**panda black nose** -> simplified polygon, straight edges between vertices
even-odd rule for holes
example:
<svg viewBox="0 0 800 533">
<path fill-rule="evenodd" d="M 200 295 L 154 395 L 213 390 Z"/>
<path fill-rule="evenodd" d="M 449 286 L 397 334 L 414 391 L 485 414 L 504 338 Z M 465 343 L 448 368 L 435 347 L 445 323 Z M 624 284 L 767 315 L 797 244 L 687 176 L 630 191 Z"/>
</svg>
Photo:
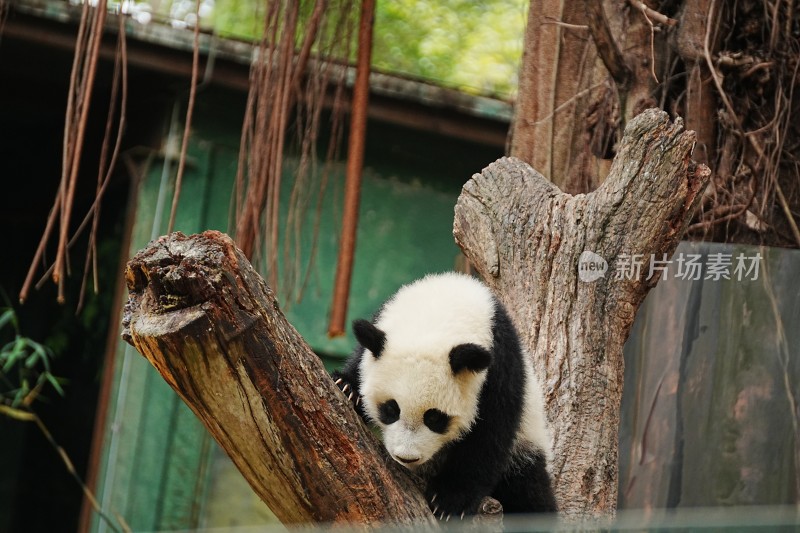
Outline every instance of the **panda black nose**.
<svg viewBox="0 0 800 533">
<path fill-rule="evenodd" d="M 411 464 L 416 462 L 419 461 L 419 457 L 413 458 L 404 457 L 400 456 L 396 456 L 397 459 L 401 462 L 407 464 Z"/>
</svg>

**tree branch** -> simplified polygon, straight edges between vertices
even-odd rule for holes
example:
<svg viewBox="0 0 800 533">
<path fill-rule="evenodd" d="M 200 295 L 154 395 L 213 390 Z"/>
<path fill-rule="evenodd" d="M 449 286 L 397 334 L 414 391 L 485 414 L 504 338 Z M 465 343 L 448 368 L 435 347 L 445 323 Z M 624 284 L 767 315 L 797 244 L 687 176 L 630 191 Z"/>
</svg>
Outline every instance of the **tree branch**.
<svg viewBox="0 0 800 533">
<path fill-rule="evenodd" d="M 609 72 L 621 91 L 627 88 L 630 78 L 631 72 L 611 32 L 607 18 L 603 9 L 603 3 L 595 0 L 583 0 L 587 13 L 586 21 L 599 55 Z"/>
<path fill-rule="evenodd" d="M 659 23 L 669 26 L 677 26 L 678 21 L 650 8 L 642 0 L 628 0 L 628 3 L 633 7 L 641 11 L 646 18 L 651 19 Z"/>
</svg>

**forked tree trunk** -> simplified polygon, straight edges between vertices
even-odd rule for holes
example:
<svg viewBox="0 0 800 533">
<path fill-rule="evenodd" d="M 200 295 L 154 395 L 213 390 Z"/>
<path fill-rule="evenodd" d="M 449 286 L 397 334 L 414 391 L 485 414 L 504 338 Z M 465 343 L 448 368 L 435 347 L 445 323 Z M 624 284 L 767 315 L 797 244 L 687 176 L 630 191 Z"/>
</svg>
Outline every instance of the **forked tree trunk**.
<svg viewBox="0 0 800 533">
<path fill-rule="evenodd" d="M 671 123 L 666 113 L 651 108 L 630 121 L 607 179 L 594 193 L 574 196 L 564 193 L 527 164 L 515 158 L 500 159 L 472 178 L 464 187 L 455 210 L 454 236 L 474 266 L 508 307 L 535 362 L 545 390 L 547 413 L 553 432 L 554 460 L 551 465 L 560 511 L 567 518 L 613 516 L 617 498 L 617 444 L 623 376 L 622 350 L 640 304 L 659 278 L 658 263 L 650 277 L 651 258 L 661 261 L 672 255 L 711 175 L 707 168 L 691 161 L 695 133 L 684 131 L 680 122 Z M 639 274 L 624 266 L 641 262 Z M 606 261 L 608 269 L 599 277 Z"/>
<path fill-rule="evenodd" d="M 145 356 L 200 418 L 258 494 L 284 523 L 313 522 L 412 523 L 435 526 L 427 504 L 404 470 L 383 455 L 379 444 L 331 381 L 322 364 L 282 314 L 272 292 L 226 235 L 212 231 L 188 237 L 177 233 L 153 241 L 127 264 L 126 275 L 130 296 L 123 321 L 123 337 Z M 540 370 L 545 373 L 550 417 L 555 429 L 556 461 L 553 465 L 559 499 L 567 515 L 608 513 L 614 506 L 616 491 L 616 441 L 622 372 L 621 349 L 637 307 L 655 281 L 602 279 L 590 284 L 577 281 L 577 260 L 583 250 L 591 250 L 613 261 L 622 253 L 672 253 L 708 174 L 689 163 L 693 137 L 658 112 L 650 112 L 632 122 L 608 183 L 591 195 L 573 197 L 563 194 L 529 167 L 512 159 L 499 160 L 465 186 L 456 210 L 455 235 L 473 262 L 497 291 L 521 326 Z"/>
</svg>

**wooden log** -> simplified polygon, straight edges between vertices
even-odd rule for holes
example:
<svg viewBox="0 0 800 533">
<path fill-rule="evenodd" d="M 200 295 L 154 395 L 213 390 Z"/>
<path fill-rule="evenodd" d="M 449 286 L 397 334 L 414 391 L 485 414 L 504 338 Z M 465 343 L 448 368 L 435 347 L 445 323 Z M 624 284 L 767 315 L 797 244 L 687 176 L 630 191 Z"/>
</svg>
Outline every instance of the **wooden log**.
<svg viewBox="0 0 800 533">
<path fill-rule="evenodd" d="M 130 296 L 123 316 L 123 338 L 144 355 L 198 416 L 258 494 L 283 523 L 402 523 L 424 528 L 437 526 L 422 494 L 406 471 L 385 456 L 381 446 L 333 383 L 320 360 L 281 313 L 274 295 L 229 237 L 217 231 L 208 231 L 190 237 L 177 232 L 153 241 L 129 261 L 125 273 Z"/>
<path fill-rule="evenodd" d="M 684 130 L 680 118 L 672 123 L 666 113 L 652 108 L 629 121 L 607 180 L 591 194 L 568 195 L 520 159 L 504 158 L 490 165 L 464 185 L 455 210 L 454 236 L 470 261 L 505 304 L 516 323 L 544 385 L 548 419 L 552 427 L 554 456 L 551 466 L 559 509 L 564 517 L 579 519 L 614 516 L 618 479 L 618 427 L 623 378 L 622 350 L 640 303 L 659 278 L 658 262 L 672 255 L 711 175 L 707 167 L 691 162 L 695 134 Z"/>
</svg>

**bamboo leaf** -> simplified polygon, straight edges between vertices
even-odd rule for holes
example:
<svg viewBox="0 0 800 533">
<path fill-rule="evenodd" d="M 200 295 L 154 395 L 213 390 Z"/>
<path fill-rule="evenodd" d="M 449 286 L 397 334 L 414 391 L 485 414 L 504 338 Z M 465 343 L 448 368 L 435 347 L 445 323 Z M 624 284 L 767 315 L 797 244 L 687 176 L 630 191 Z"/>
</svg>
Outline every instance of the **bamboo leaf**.
<svg viewBox="0 0 800 533">
<path fill-rule="evenodd" d="M 32 369 L 36 364 L 38 359 L 39 359 L 39 354 L 35 351 L 32 353 L 26 358 L 24 366 L 28 369 Z"/>
<path fill-rule="evenodd" d="M 6 324 L 10 323 L 13 325 L 16 323 L 15 318 L 15 314 L 13 309 L 6 309 L 0 316 L 0 329 L 6 326 Z"/>
<path fill-rule="evenodd" d="M 3 367 L 3 372 L 6 373 L 25 355 L 25 342 L 23 337 L 17 337 L 17 339 L 11 343 L 9 343 L 10 347 L 9 351 L 4 351 L 4 355 L 3 357 L 6 361 Z"/>
<path fill-rule="evenodd" d="M 48 372 L 49 373 L 43 374 L 47 377 L 46 378 L 60 395 L 63 396 L 65 395 L 63 388 L 61 386 L 56 377 Z"/>
<path fill-rule="evenodd" d="M 29 390 L 30 389 L 25 385 L 17 389 L 14 395 L 12 402 L 12 407 L 16 407 L 23 404 Z"/>
<path fill-rule="evenodd" d="M 33 413 L 0 404 L 0 414 L 4 415 L 17 420 L 24 421 L 35 421 L 36 417 Z"/>
</svg>

